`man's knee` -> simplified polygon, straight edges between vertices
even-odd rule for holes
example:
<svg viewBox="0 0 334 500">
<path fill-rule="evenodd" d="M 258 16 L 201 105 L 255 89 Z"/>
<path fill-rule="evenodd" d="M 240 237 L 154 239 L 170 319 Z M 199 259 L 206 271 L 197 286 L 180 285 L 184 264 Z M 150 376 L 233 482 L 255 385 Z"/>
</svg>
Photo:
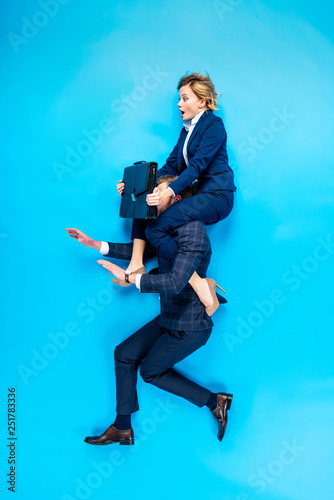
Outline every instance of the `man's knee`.
<svg viewBox="0 0 334 500">
<path fill-rule="evenodd" d="M 114 350 L 114 356 L 115 362 L 125 362 L 126 360 L 127 349 L 126 348 L 123 342 L 122 344 L 117 345 Z"/>
<path fill-rule="evenodd" d="M 145 361 L 144 361 L 141 366 L 140 370 L 140 374 L 145 383 L 152 383 L 153 381 L 157 376 L 158 375 L 153 374 L 146 366 Z"/>
</svg>

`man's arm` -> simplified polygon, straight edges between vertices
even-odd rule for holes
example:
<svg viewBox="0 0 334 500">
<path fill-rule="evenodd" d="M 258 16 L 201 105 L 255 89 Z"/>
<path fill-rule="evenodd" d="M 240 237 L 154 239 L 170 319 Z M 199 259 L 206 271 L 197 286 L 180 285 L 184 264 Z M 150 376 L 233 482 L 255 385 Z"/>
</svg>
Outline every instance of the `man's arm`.
<svg viewBox="0 0 334 500">
<path fill-rule="evenodd" d="M 67 233 L 68 233 L 71 238 L 75 239 L 86 247 L 93 248 L 99 251 L 101 250 L 101 246 L 102 242 L 97 240 L 94 240 L 81 231 L 77 229 L 73 228 L 66 228 Z"/>
<path fill-rule="evenodd" d="M 204 224 L 198 221 L 194 221 L 186 224 L 178 229 L 178 245 L 179 249 L 171 270 L 169 273 L 154 275 L 142 275 L 140 281 L 140 291 L 144 293 L 160 292 L 161 291 L 178 294 L 186 285 L 193 274 L 197 269 L 202 259 L 211 252 L 211 248 L 210 241 L 206 232 Z"/>
<path fill-rule="evenodd" d="M 73 228 L 66 228 L 67 231 L 70 237 L 75 239 L 79 242 L 85 246 L 89 248 L 93 248 L 99 251 L 103 256 L 114 258 L 127 260 L 131 260 L 133 244 L 132 242 L 123 244 L 119 243 L 109 243 L 102 241 L 95 240 L 91 238 L 81 231 L 77 229 Z"/>
<path fill-rule="evenodd" d="M 204 226 L 201 222 L 195 221 L 178 228 L 179 237 L 178 242 L 179 249 L 173 265 L 172 269 L 169 273 L 153 275 L 147 274 L 140 275 L 140 291 L 146 293 L 152 293 L 162 291 L 177 294 L 185 287 L 193 273 L 196 271 L 202 259 L 205 257 L 209 260 L 211 253 L 211 245 Z M 125 274 L 123 269 L 109 261 L 99 260 L 98 263 L 105 267 L 108 271 L 119 279 L 125 280 Z M 133 274 L 129 275 L 129 282 L 136 284 L 137 274 Z"/>
</svg>

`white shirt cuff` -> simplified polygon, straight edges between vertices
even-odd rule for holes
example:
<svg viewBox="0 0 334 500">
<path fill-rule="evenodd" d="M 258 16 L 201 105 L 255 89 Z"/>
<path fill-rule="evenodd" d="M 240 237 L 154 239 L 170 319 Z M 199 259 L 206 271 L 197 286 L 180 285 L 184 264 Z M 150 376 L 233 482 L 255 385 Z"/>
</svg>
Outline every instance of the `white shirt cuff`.
<svg viewBox="0 0 334 500">
<path fill-rule="evenodd" d="M 140 291 L 140 286 L 141 278 L 142 274 L 137 274 L 136 277 L 136 286 Z"/>
<path fill-rule="evenodd" d="M 101 242 L 100 253 L 103 255 L 107 255 L 109 252 L 109 246 L 107 242 L 103 241 Z"/>
<path fill-rule="evenodd" d="M 172 197 L 175 197 L 175 193 L 171 187 L 170 189 L 172 192 Z"/>
</svg>

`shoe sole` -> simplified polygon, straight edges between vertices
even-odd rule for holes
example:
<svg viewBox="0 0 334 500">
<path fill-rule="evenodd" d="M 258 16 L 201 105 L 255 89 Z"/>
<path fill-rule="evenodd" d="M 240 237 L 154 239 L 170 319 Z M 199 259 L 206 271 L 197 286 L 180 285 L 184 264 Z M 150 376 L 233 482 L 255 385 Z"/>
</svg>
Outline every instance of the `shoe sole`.
<svg viewBox="0 0 334 500">
<path fill-rule="evenodd" d="M 129 439 L 131 440 L 114 441 L 96 442 L 91 442 L 84 440 L 85 443 L 93 445 L 100 445 L 98 446 L 113 444 L 119 443 L 121 445 L 133 445 L 135 444 L 135 440 L 133 439 Z"/>
</svg>

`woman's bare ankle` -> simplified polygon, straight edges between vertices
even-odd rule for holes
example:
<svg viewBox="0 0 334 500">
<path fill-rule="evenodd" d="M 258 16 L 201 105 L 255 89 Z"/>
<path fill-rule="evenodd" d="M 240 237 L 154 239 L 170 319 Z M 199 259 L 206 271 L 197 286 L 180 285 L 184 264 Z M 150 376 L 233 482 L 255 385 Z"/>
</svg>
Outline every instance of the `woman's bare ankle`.
<svg viewBox="0 0 334 500">
<path fill-rule="evenodd" d="M 134 272 L 143 267 L 144 267 L 143 262 L 134 261 L 130 261 L 130 262 L 127 269 L 125 270 L 128 272 Z"/>
<path fill-rule="evenodd" d="M 213 305 L 214 301 L 207 281 L 203 277 L 203 279 L 198 280 L 195 285 L 195 286 L 192 285 L 194 289 L 200 300 L 206 308 L 210 307 Z"/>
</svg>

